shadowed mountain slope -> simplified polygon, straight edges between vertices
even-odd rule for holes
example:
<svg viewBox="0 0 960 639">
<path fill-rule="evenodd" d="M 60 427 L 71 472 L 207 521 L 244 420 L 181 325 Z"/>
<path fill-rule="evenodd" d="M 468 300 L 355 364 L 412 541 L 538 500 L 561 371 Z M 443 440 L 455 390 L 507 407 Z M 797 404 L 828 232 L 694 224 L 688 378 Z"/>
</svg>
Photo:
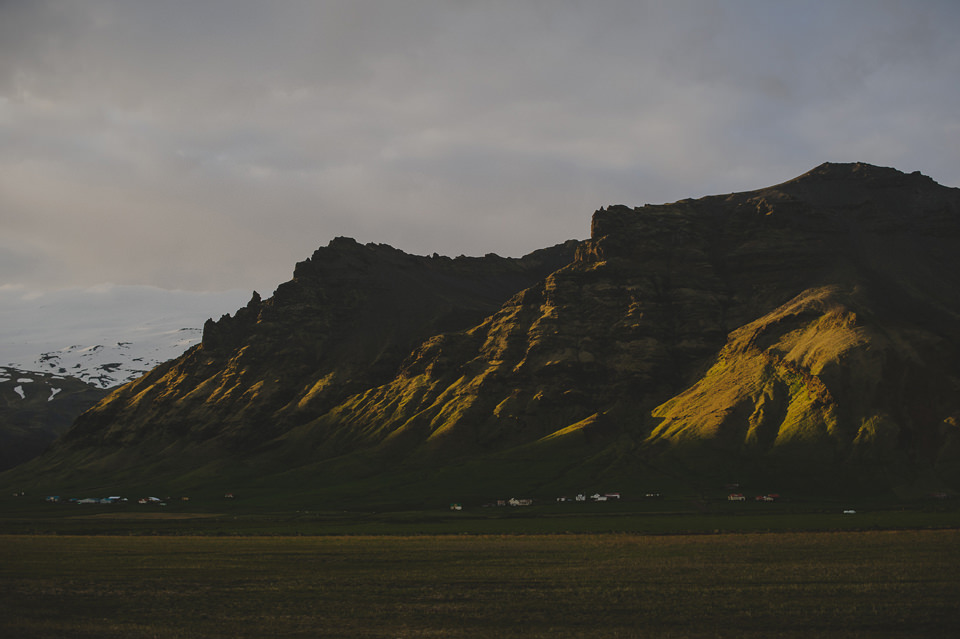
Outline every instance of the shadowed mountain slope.
<svg viewBox="0 0 960 639">
<path fill-rule="evenodd" d="M 0 368 L 0 470 L 5 470 L 39 455 L 59 436 L 68 430 L 77 416 L 94 405 L 106 395 L 107 391 L 68 376 L 24 371 L 6 366 Z"/>
<path fill-rule="evenodd" d="M 916 491 L 960 485 L 960 191 L 938 185 L 925 176 L 861 164 L 825 164 L 798 178 L 767 189 L 638 208 L 615 206 L 595 212 L 590 237 L 570 260 L 571 243 L 515 261 L 490 258 L 471 261 L 411 257 L 391 249 L 336 241 L 296 268 L 295 277 L 266 302 L 255 297 L 245 310 L 205 327 L 203 345 L 120 390 L 82 417 L 57 449 L 36 465 L 102 472 L 148 462 L 156 472 L 184 471 L 170 459 L 186 457 L 267 474 L 300 469 L 298 477 L 323 484 L 364 476 L 425 472 L 481 493 L 496 485 L 543 493 L 602 481 L 637 486 L 661 476 L 739 477 L 811 488 L 841 485 Z"/>
</svg>

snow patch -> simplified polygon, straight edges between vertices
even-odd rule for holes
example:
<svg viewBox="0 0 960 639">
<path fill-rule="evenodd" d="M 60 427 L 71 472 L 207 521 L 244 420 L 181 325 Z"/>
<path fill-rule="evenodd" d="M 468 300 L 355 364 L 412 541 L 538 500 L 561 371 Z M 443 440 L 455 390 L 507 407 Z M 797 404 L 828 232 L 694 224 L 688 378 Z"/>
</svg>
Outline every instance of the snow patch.
<svg viewBox="0 0 960 639">
<path fill-rule="evenodd" d="M 48 402 L 53 400 L 54 398 L 62 389 L 58 388 L 51 388 L 51 393 L 47 400 Z"/>
<path fill-rule="evenodd" d="M 27 378 L 23 377 L 25 378 L 19 378 L 18 377 L 17 382 L 21 384 L 26 383 L 32 383 L 34 380 L 31 378 Z"/>
<path fill-rule="evenodd" d="M 19 395 L 21 399 L 25 399 L 25 394 L 22 386 L 16 386 L 13 391 Z"/>
</svg>

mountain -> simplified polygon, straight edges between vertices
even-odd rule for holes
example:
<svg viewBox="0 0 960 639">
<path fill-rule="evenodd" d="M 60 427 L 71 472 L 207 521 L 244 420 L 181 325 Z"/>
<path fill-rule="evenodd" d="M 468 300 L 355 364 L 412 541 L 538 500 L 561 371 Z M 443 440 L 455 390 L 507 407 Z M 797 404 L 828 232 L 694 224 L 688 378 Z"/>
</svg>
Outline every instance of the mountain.
<svg viewBox="0 0 960 639">
<path fill-rule="evenodd" d="M 627 490 L 674 481 L 692 486 L 721 485 L 724 478 L 801 491 L 895 491 L 903 495 L 960 486 L 960 193 L 919 174 L 861 164 L 824 164 L 786 183 L 758 190 L 635 208 L 613 206 L 594 213 L 590 239 L 538 252 L 522 259 L 415 257 L 387 247 L 340 239 L 314 253 L 270 299 L 254 298 L 234 315 L 206 323 L 201 345 L 118 390 L 80 418 L 54 449 L 22 472 L 48 472 L 76 483 L 93 476 L 164 479 L 187 487 L 218 479 L 267 486 L 284 480 L 289 490 L 357 496 L 383 490 L 382 500 L 455 494 L 479 498 L 508 490 L 543 496 L 588 486 Z"/>
<path fill-rule="evenodd" d="M 147 286 L 102 285 L 93 287 L 50 291 L 31 291 L 15 286 L 0 286 L 0 359 L 8 364 L 0 369 L 0 471 L 37 456 L 79 416 L 109 393 L 105 390 L 136 379 L 160 364 L 177 357 L 201 340 L 203 321 L 216 312 L 234 308 L 246 299 L 237 291 L 198 293 L 165 290 Z"/>
<path fill-rule="evenodd" d="M 313 420 L 354 394 L 390 381 L 404 358 L 424 340 L 436 334 L 468 328 L 499 308 L 508 298 L 573 259 L 576 243 L 570 242 L 517 259 L 489 255 L 482 258 L 415 257 L 385 245 L 362 245 L 349 238 L 338 238 L 295 267 L 294 279 L 278 287 L 273 297 L 263 302 L 257 293 L 243 309 L 205 324 L 202 345 L 119 391 L 77 426 L 71 441 L 84 441 L 89 434 L 100 443 L 112 443 L 114 435 L 133 442 L 165 433 L 202 440 L 213 438 L 240 449 L 266 441 L 293 426 Z M 124 422 L 123 430 L 100 430 L 105 420 Z"/>
<path fill-rule="evenodd" d="M 146 286 L 99 285 L 94 287 L 48 291 L 31 291 L 9 286 L 0 288 L 0 362 L 17 369 L 57 375 L 68 375 L 100 388 L 112 388 L 133 380 L 162 363 L 179 356 L 190 347 L 200 342 L 203 322 L 243 303 L 249 294 L 236 291 L 212 293 L 173 291 Z"/>
<path fill-rule="evenodd" d="M 0 367 L 0 471 L 10 468 L 39 455 L 60 435 L 68 429 L 77 416 L 93 406 L 106 395 L 106 391 L 85 383 L 74 378 L 20 370 L 8 367 Z"/>
<path fill-rule="evenodd" d="M 175 329 L 163 330 L 149 336 L 140 335 L 137 342 L 120 340 L 112 343 L 76 344 L 59 349 L 41 353 L 30 364 L 34 370 L 72 376 L 80 380 L 103 389 L 112 388 L 133 380 L 148 372 L 160 364 L 178 356 L 191 346 L 201 341 L 203 330 L 199 327 L 185 327 Z"/>
</svg>

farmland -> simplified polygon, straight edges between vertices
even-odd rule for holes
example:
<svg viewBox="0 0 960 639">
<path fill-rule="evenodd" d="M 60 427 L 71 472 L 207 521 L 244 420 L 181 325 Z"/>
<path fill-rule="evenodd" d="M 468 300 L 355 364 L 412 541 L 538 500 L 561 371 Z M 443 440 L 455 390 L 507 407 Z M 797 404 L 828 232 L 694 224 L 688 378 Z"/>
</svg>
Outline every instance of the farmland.
<svg viewBox="0 0 960 639">
<path fill-rule="evenodd" d="M 7 535 L 0 540 L 0 635 L 20 637 L 424 637 L 540 637 L 731 636 L 748 637 L 953 636 L 960 623 L 955 593 L 960 592 L 960 533 L 955 530 L 646 536 L 633 534 L 249 537 Z"/>
</svg>

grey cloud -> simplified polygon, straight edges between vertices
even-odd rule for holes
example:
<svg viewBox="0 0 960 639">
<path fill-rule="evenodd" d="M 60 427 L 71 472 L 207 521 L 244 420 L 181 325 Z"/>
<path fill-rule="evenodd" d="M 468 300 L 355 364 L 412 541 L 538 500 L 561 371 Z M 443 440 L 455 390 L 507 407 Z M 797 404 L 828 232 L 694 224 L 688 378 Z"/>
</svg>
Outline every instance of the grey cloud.
<svg viewBox="0 0 960 639">
<path fill-rule="evenodd" d="M 852 2 L 807 4 L 744 0 L 731 2 L 525 2 L 247 1 L 164 2 L 15 0 L 0 4 L 0 225 L 24 240 L 41 268 L 17 268 L 21 258 L 0 261 L 0 283 L 20 282 L 36 286 L 86 286 L 103 280 L 195 289 L 240 287 L 267 290 L 289 276 L 294 263 L 337 234 L 390 243 L 412 252 L 519 254 L 565 238 L 586 236 L 592 210 L 609 203 L 641 204 L 764 186 L 794 176 L 825 160 L 859 160 L 923 171 L 948 184 L 960 184 L 957 108 L 960 52 L 954 33 L 959 11 L 952 2 Z"/>
</svg>

